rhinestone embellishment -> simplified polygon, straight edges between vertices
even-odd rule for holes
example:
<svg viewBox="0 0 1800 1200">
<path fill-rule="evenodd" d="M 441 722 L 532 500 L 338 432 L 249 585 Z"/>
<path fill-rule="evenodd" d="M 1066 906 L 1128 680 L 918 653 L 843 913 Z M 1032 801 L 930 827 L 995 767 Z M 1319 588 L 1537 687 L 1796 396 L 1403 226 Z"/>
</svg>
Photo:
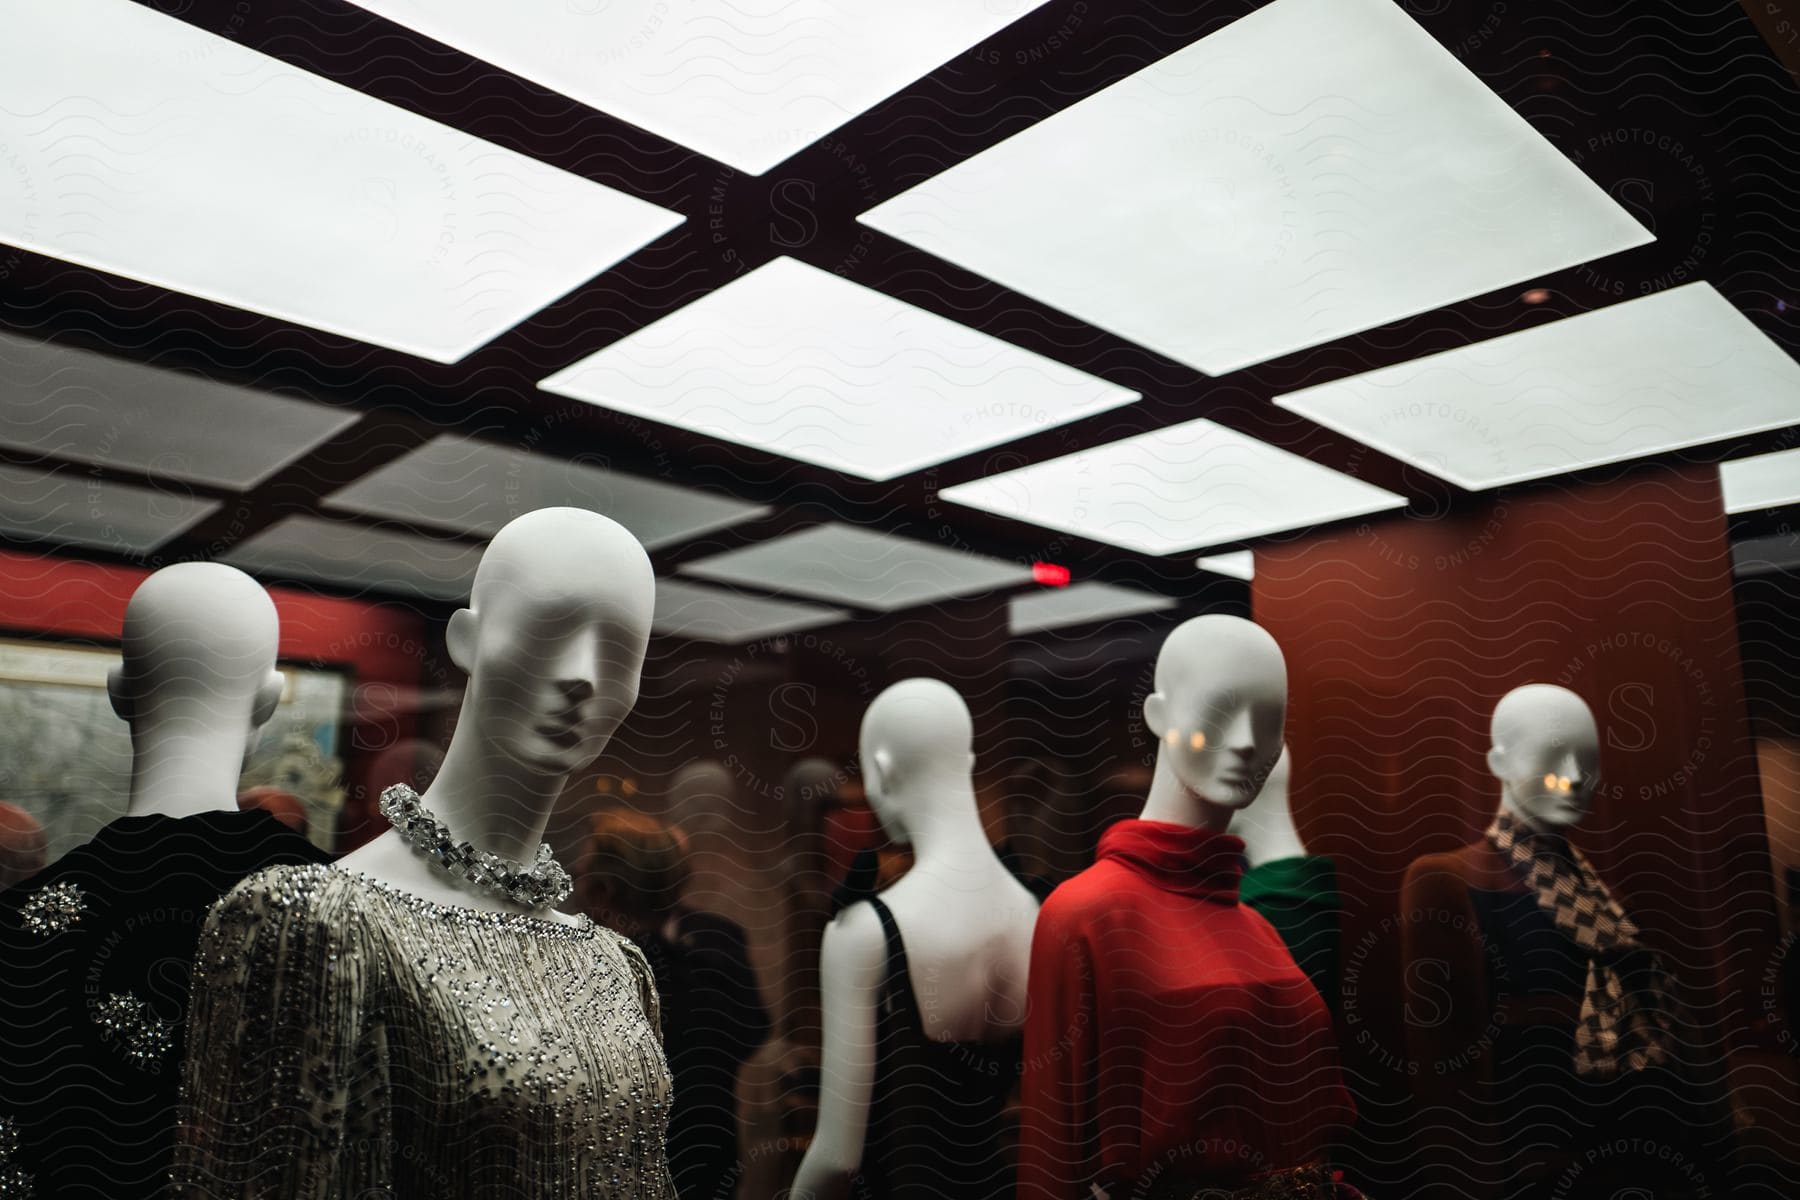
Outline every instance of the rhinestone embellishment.
<svg viewBox="0 0 1800 1200">
<path fill-rule="evenodd" d="M 13 1161 L 20 1147 L 20 1136 L 14 1119 L 9 1116 L 0 1116 L 0 1200 L 28 1200 L 33 1194 L 33 1175 L 19 1168 Z"/>
<path fill-rule="evenodd" d="M 47 938 L 64 931 L 79 922 L 81 916 L 86 910 L 86 897 L 82 889 L 73 883 L 65 882 L 43 887 L 21 904 L 19 911 L 24 926 L 32 932 Z"/>
<path fill-rule="evenodd" d="M 448 828 L 423 806 L 417 793 L 406 784 L 394 784 L 380 794 L 379 811 L 413 847 L 436 862 L 445 871 L 532 909 L 557 906 L 573 892 L 573 882 L 564 868 L 554 860 L 548 843 L 541 843 L 530 866 L 474 847 L 470 842 L 456 843 Z"/>
<path fill-rule="evenodd" d="M 102 1037 L 134 1065 L 151 1072 L 159 1071 L 164 1057 L 171 1048 L 175 1025 L 152 1015 L 146 1002 L 129 992 L 109 994 L 104 1000 L 94 1001 L 92 1008 L 93 1020 L 99 1025 Z"/>
</svg>

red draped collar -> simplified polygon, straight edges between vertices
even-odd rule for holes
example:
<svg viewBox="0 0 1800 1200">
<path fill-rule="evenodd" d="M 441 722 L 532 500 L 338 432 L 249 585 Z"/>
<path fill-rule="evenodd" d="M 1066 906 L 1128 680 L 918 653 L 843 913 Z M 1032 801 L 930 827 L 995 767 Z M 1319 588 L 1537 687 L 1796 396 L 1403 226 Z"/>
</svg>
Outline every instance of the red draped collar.
<svg viewBox="0 0 1800 1200">
<path fill-rule="evenodd" d="M 1238 902 L 1240 881 L 1245 868 L 1244 841 L 1237 836 L 1159 821 L 1132 819 L 1113 824 L 1101 837 L 1098 848 L 1099 859 L 1115 859 L 1144 874 L 1164 890 L 1234 904 Z"/>
</svg>

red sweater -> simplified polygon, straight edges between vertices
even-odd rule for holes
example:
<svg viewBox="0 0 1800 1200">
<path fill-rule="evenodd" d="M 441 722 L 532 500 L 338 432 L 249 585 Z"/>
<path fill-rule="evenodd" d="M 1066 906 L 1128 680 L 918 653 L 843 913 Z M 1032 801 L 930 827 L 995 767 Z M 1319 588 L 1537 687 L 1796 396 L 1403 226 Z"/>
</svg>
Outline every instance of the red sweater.
<svg viewBox="0 0 1800 1200">
<path fill-rule="evenodd" d="M 1019 1194 L 1022 1200 L 1069 1200 L 1090 1197 L 1090 1182 L 1107 1189 L 1167 1174 L 1201 1183 L 1228 1184 L 1262 1172 L 1321 1162 L 1353 1117 L 1327 1008 L 1268 921 L 1237 901 L 1244 843 L 1236 837 L 1160 822 L 1128 820 L 1106 830 L 1095 865 L 1059 887 L 1043 905 L 1033 936 L 1025 1039 Z"/>
</svg>

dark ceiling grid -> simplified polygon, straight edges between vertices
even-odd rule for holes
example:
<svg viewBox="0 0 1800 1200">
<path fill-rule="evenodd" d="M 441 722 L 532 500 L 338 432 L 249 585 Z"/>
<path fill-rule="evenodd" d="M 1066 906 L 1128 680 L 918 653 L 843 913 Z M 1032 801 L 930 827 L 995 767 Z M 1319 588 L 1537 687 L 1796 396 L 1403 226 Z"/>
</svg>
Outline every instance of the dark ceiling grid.
<svg viewBox="0 0 1800 1200">
<path fill-rule="evenodd" d="M 276 385 L 373 409 L 369 417 L 169 548 L 173 556 L 255 532 L 445 428 L 555 453 L 600 451 L 611 466 L 777 505 L 773 518 L 699 539 L 706 553 L 837 517 L 1015 559 L 1055 546 L 1082 576 L 1137 583 L 1179 596 L 1243 589 L 1192 571 L 1189 556 L 1148 557 L 934 502 L 934 488 L 1201 415 L 1414 498 L 1418 515 L 1433 515 L 1467 498 L 1456 489 L 1267 403 L 1273 394 L 1581 312 L 1670 273 L 1691 253 L 1688 239 L 1662 230 L 1721 226 L 1724 165 L 1715 166 L 1710 189 L 1682 191 L 1683 166 L 1658 150 L 1576 158 L 1603 189 L 1659 222 L 1657 243 L 1534 282 L 1551 293 L 1543 305 L 1523 304 L 1519 285 L 1214 380 L 856 224 L 857 213 L 1258 7 L 1119 4 L 1102 16 L 1074 0 L 1049 3 L 759 178 L 732 170 L 335 0 L 280 0 L 245 17 L 230 0 L 199 0 L 172 15 L 424 115 L 677 210 L 689 218 L 681 227 L 453 366 L 442 366 L 28 255 L 6 287 L 4 320 L 18 327 Z M 1144 393 L 1142 402 L 880 485 L 537 392 L 537 380 L 783 253 Z M 1424 0 L 1411 13 L 1571 158 L 1663 90 L 1692 104 L 1722 92 L 1735 139 L 1774 143 L 1782 112 L 1796 112 L 1794 91 L 1739 10 L 1700 15 L 1557 10 L 1533 14 Z M 1699 269 L 1789 351 L 1797 344 L 1791 313 L 1744 300 L 1782 274 L 1766 264 L 1785 249 L 1778 237 L 1730 279 L 1709 270 L 1743 255 L 1723 252 Z M 1796 196 L 1795 163 L 1770 160 L 1750 226 L 1779 219 L 1780 201 Z M 1696 144 L 1708 145 L 1715 112 L 1683 113 Z M 700 554 L 684 545 L 658 556 L 665 569 Z M 1721 88 L 1722 63 L 1740 83 Z"/>
</svg>

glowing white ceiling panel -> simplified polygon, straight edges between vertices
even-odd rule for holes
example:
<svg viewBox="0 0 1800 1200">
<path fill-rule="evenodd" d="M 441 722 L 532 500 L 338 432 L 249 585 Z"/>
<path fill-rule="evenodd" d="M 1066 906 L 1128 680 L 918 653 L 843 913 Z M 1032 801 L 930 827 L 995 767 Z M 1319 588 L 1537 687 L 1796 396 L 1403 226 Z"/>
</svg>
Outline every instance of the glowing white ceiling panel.
<svg viewBox="0 0 1800 1200">
<path fill-rule="evenodd" d="M 709 557 L 681 566 L 680 573 L 696 578 L 800 596 L 883 612 L 1029 583 L 1032 578 L 1030 567 L 848 525 L 828 524 Z"/>
<path fill-rule="evenodd" d="M 1036 593 L 1018 596 L 1009 601 L 1009 633 L 1014 636 L 1168 610 L 1176 606 L 1176 600 L 1155 593 L 1098 582 L 1084 582 L 1064 588 L 1052 588 Z"/>
<path fill-rule="evenodd" d="M 1724 502 L 1727 513 L 1750 512 L 1800 502 L 1800 450 L 1789 450 L 1724 462 L 1720 469 Z"/>
<path fill-rule="evenodd" d="M 361 7 L 564 95 L 754 175 L 763 173 L 1043 3 L 1039 0 L 906 0 L 736 0 L 729 4 L 689 4 L 655 0 L 356 0 Z"/>
<path fill-rule="evenodd" d="M 1405 506 L 1404 498 L 1202 418 L 942 490 L 942 499 L 1065 533 L 1150 554 L 1186 551 Z"/>
<path fill-rule="evenodd" d="M 845 610 L 797 602 L 742 595 L 728 590 L 661 577 L 656 581 L 656 600 L 652 623 L 653 633 L 716 643 L 737 644 L 847 620 L 852 614 Z"/>
<path fill-rule="evenodd" d="M 490 537 L 511 519 L 529 511 L 552 506 L 584 507 L 615 519 L 652 550 L 767 514 L 767 508 L 578 461 L 445 433 L 332 494 L 324 500 L 326 507 Z"/>
<path fill-rule="evenodd" d="M 875 228 L 1213 376 L 1652 241 L 1653 237 L 1390 0 L 1275 0 L 1253 13 L 890 200 L 860 217 Z"/>
<path fill-rule="evenodd" d="M 220 555 L 220 559 L 260 576 L 313 581 L 360 593 L 365 591 L 388 592 L 454 602 L 468 598 L 482 548 L 471 543 L 307 516 L 287 517 Z"/>
<path fill-rule="evenodd" d="M 1694 283 L 1460 348 L 1277 397 L 1275 403 L 1469 490 L 1481 490 L 1800 423 L 1800 367 L 1707 283 Z"/>
<path fill-rule="evenodd" d="M 678 215 L 338 85 L 127 0 L 2 0 L 6 34 L 0 41 L 0 241 L 118 275 L 446 363 L 462 357 L 681 222 Z"/>
<path fill-rule="evenodd" d="M 0 333 L 0 447 L 238 490 L 253 487 L 358 419 L 358 413 L 216 381 L 189 372 L 169 370 L 61 345 Z"/>
<path fill-rule="evenodd" d="M 888 479 L 1134 401 L 1138 394 L 790 258 L 779 258 L 541 382 L 551 392 L 874 480 Z"/>
<path fill-rule="evenodd" d="M 121 554 L 146 553 L 157 548 L 220 508 L 219 502 L 187 495 L 179 489 L 160 490 L 95 478 L 85 470 L 65 468 L 49 470 L 0 463 L 0 535 L 21 540 L 87 548 Z"/>
</svg>

